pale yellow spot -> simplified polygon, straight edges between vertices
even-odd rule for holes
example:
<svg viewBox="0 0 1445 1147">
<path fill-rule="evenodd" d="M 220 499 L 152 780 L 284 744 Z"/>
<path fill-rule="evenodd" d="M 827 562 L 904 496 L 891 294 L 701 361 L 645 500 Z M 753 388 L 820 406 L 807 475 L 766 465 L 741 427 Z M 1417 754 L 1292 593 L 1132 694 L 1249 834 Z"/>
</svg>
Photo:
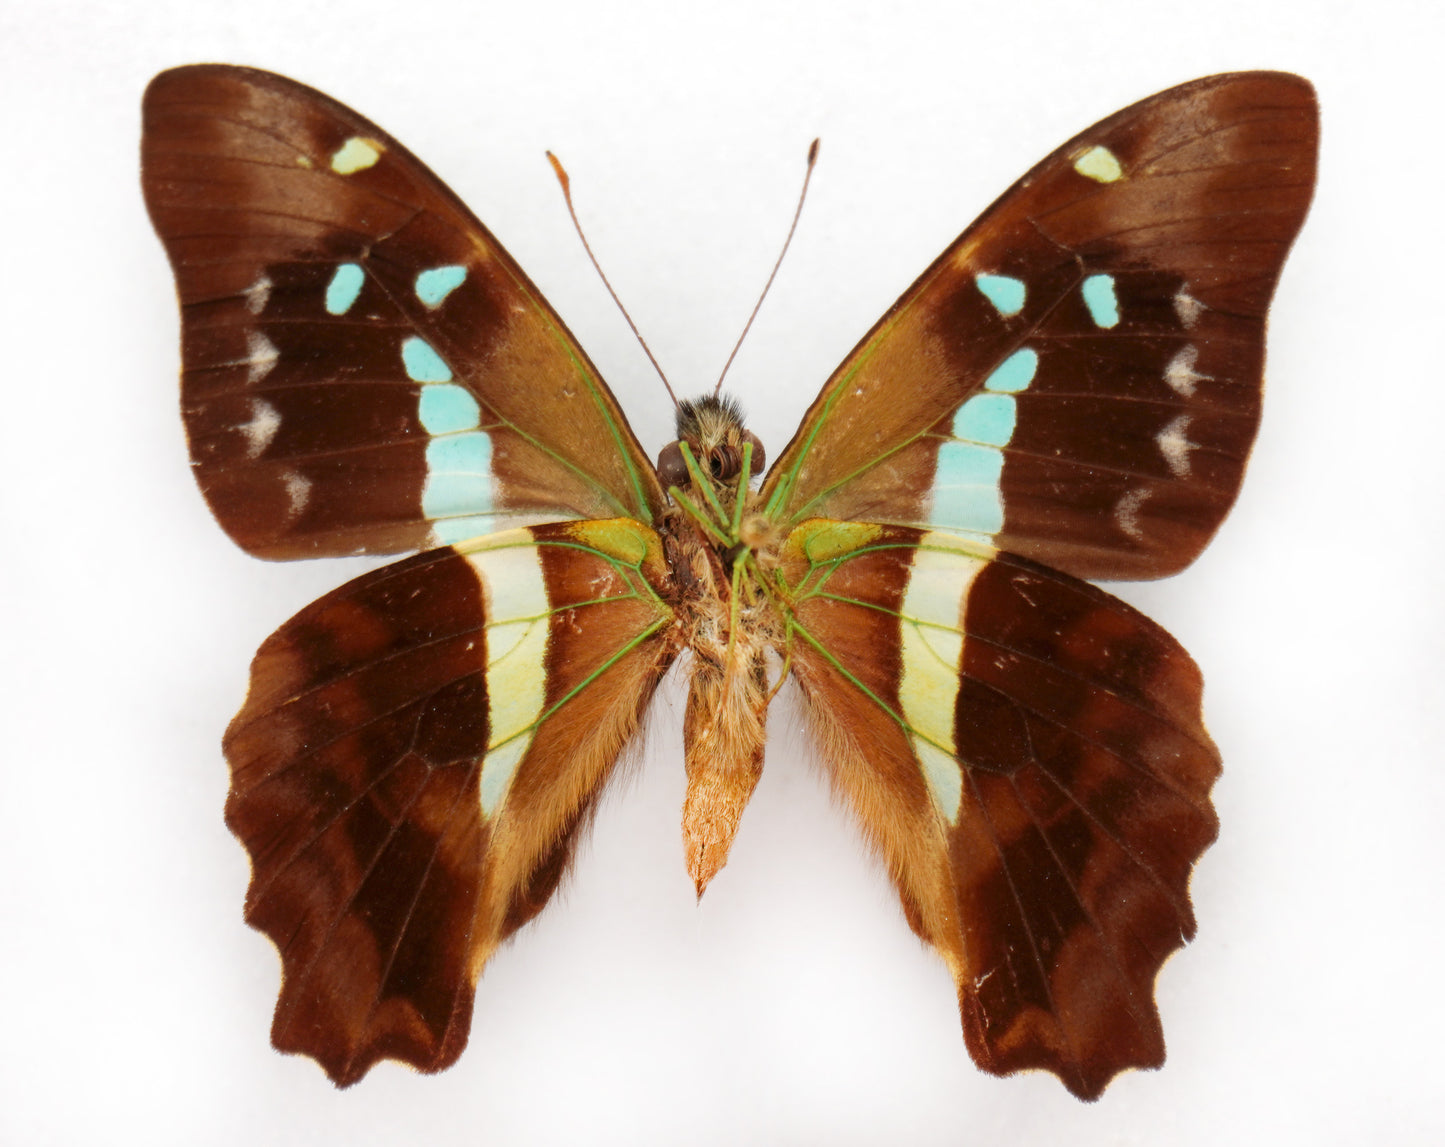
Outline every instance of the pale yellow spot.
<svg viewBox="0 0 1445 1147">
<path fill-rule="evenodd" d="M 481 770 L 480 791 L 483 815 L 490 816 L 500 805 L 528 747 L 545 701 L 545 657 L 549 626 L 549 607 L 539 550 L 525 531 L 510 531 L 487 540 L 503 542 L 477 549 L 468 558 L 482 586 L 486 616 L 487 665 L 486 676 L 490 729 L 488 751 Z"/>
<path fill-rule="evenodd" d="M 308 170 L 313 168 L 313 164 L 310 158 L 304 154 L 296 156 L 296 162 L 298 166 Z"/>
<path fill-rule="evenodd" d="M 345 142 L 340 149 L 333 154 L 330 163 L 332 170 L 339 174 L 348 175 L 371 167 L 379 160 L 383 147 L 376 141 L 360 137 L 352 137 Z"/>
<path fill-rule="evenodd" d="M 1074 169 L 1080 174 L 1101 183 L 1111 183 L 1120 179 L 1123 174 L 1122 166 L 1116 156 L 1107 148 L 1100 146 L 1094 146 L 1077 158 L 1074 163 Z"/>
<path fill-rule="evenodd" d="M 964 643 L 963 624 L 964 606 L 973 580 L 988 562 L 973 546 L 949 535 L 926 533 L 914 555 L 907 589 L 902 604 L 900 705 L 912 735 L 913 747 L 936 807 L 950 824 L 957 823 L 962 797 L 962 769 L 956 757 L 954 727 Z"/>
</svg>

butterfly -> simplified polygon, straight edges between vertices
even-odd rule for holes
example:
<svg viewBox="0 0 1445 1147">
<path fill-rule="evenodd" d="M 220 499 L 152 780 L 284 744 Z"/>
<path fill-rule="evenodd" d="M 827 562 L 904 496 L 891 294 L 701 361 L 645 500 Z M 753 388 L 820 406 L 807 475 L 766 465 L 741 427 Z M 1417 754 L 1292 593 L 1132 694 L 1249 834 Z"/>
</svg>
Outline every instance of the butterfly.
<svg viewBox="0 0 1445 1147">
<path fill-rule="evenodd" d="M 1160 1066 L 1165 1050 L 1153 985 L 1161 963 L 1196 931 L 1187 880 L 1218 827 L 1210 796 L 1220 758 L 1202 722 L 1200 671 L 1168 633 L 1085 579 L 1157 579 L 1191 564 L 1234 502 L 1259 419 L 1266 309 L 1312 195 L 1319 128 L 1313 88 L 1295 75 L 1261 72 L 1212 76 L 1168 90 L 1101 121 L 1054 152 L 997 200 L 899 299 L 828 380 L 771 468 L 733 401 L 712 396 L 678 406 L 676 437 L 653 466 L 590 360 L 510 255 L 442 182 L 384 131 L 324 94 L 272 73 L 211 64 L 162 72 L 145 93 L 141 185 L 173 267 L 182 311 L 182 407 L 194 473 L 215 518 L 242 548 L 263 559 L 411 553 L 324 596 L 281 626 L 256 653 L 246 701 L 223 738 L 232 778 L 225 818 L 254 862 L 245 916 L 279 948 L 284 968 L 272 1035 L 276 1048 L 310 1055 L 343 1087 L 387 1057 L 433 1072 L 454 1063 L 467 1041 L 475 983 L 491 953 L 548 903 L 663 674 L 686 652 L 684 862 L 699 895 L 722 867 L 762 767 L 768 703 L 783 679 L 794 679 L 832 784 L 887 867 L 910 927 L 939 953 L 953 976 L 967 1049 L 986 1072 L 1048 1069 L 1081 1099 L 1095 1099 L 1120 1070 Z"/>
</svg>

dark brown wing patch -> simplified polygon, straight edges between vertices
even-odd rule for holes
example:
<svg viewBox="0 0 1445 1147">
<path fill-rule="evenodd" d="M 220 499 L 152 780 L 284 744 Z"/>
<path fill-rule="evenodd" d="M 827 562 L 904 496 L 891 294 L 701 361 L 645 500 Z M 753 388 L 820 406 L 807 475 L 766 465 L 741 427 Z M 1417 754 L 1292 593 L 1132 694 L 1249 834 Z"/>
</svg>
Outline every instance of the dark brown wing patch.
<svg viewBox="0 0 1445 1147">
<path fill-rule="evenodd" d="M 237 542 L 259 557 L 287 558 L 417 549 L 531 521 L 628 515 L 649 523 L 663 503 L 662 492 L 618 405 L 567 330 L 498 242 L 437 177 L 385 132 L 334 100 L 285 78 L 249 69 L 201 65 L 162 73 L 149 85 L 143 105 L 142 184 L 151 217 L 171 259 L 182 307 L 182 402 L 197 479 L 218 519 Z"/>
<path fill-rule="evenodd" d="M 1313 90 L 1300 78 L 1273 72 L 1210 77 L 1156 95 L 1099 123 L 1059 149 L 995 202 L 912 286 L 835 372 L 764 482 L 770 512 L 789 525 L 811 517 L 915 524 L 972 536 L 1084 578 L 1160 577 L 1189 565 L 1223 519 L 1237 492 L 1259 419 L 1266 307 L 1312 195 L 1318 128 Z"/>
<path fill-rule="evenodd" d="M 1065 574 L 913 529 L 853 526 L 858 552 L 808 560 L 799 544 L 786 550 L 784 577 L 796 590 L 794 658 L 834 780 L 886 857 L 912 927 L 939 949 L 956 978 L 967 1043 L 979 1066 L 1001 1074 L 1040 1066 L 1056 1073 L 1077 1096 L 1094 1099 L 1121 1069 L 1159 1066 L 1165 1051 L 1152 987 L 1161 962 L 1195 932 L 1187 889 L 1191 867 L 1216 834 L 1209 794 L 1219 757 L 1200 720 L 1201 681 L 1195 665 L 1165 632 L 1116 599 Z M 810 522 L 797 535 L 822 534 L 830 527 Z"/>
<path fill-rule="evenodd" d="M 544 906 L 566 871 L 575 841 L 674 652 L 665 631 L 670 616 L 646 583 L 659 575 L 660 543 L 638 522 L 557 524 L 490 538 L 490 551 L 433 550 L 356 579 L 303 610 L 263 644 L 253 666 L 251 692 L 225 738 L 233 778 L 226 820 L 253 857 L 246 918 L 275 941 L 284 966 L 272 1037 L 278 1049 L 311 1055 L 344 1087 L 387 1057 L 433 1072 L 452 1064 L 466 1043 L 475 979 L 495 948 Z M 527 620 L 532 590 L 495 580 L 496 571 L 534 575 L 542 614 Z M 487 558 L 507 551 L 523 560 L 489 567 Z M 517 698 L 536 695 L 536 706 L 518 713 Z M 519 731 L 518 753 L 508 752 L 507 732 Z"/>
<path fill-rule="evenodd" d="M 484 606 L 477 578 L 464 559 L 447 550 L 430 552 L 354 581 L 308 607 L 264 643 L 253 666 L 251 692 L 225 738 L 233 776 L 226 821 L 252 854 L 254 868 L 246 919 L 276 942 L 285 967 L 272 1035 L 278 1049 L 313 1055 L 339 1085 L 354 1083 L 379 1058 L 398 1058 L 430 1071 L 452 1063 L 465 1045 L 473 993 L 473 924 L 490 830 L 479 815 L 478 776 L 490 733 L 485 688 Z"/>
</svg>

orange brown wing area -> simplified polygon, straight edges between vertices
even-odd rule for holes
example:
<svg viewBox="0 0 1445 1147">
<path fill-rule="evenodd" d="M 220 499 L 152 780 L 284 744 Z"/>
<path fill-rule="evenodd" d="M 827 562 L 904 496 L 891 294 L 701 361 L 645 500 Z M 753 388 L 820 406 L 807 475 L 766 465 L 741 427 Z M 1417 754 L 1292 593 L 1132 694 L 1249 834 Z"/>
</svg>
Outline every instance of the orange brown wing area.
<svg viewBox="0 0 1445 1147">
<path fill-rule="evenodd" d="M 491 951 L 544 906 L 566 870 L 578 835 L 673 653 L 666 630 L 672 616 L 647 583 L 662 576 L 657 535 L 634 521 L 559 524 L 495 535 L 482 546 L 430 551 L 356 579 L 309 606 L 268 639 L 255 658 L 250 692 L 224 741 L 233 776 L 226 820 L 253 857 L 246 918 L 275 941 L 284 966 L 272 1037 L 278 1049 L 312 1055 L 339 1086 L 357 1082 L 379 1059 L 394 1058 L 431 1072 L 452 1064 L 466 1043 L 475 980 Z"/>
<path fill-rule="evenodd" d="M 1152 986 L 1162 962 L 1195 932 L 1187 885 L 1192 866 L 1217 833 L 1209 792 L 1220 765 L 1199 713 L 1202 684 L 1196 665 L 1168 634 L 1122 602 L 1072 577 L 939 534 L 896 527 L 812 522 L 793 532 L 783 569 L 795 595 L 793 660 L 834 780 L 889 865 L 911 926 L 940 951 L 955 977 L 967 1044 L 978 1065 L 999 1075 L 1027 1068 L 1050 1069 L 1079 1097 L 1094 1099 L 1120 1070 L 1162 1064 L 1165 1049 Z"/>
<path fill-rule="evenodd" d="M 182 311 L 182 406 L 197 480 L 222 526 L 257 557 L 287 558 L 420 549 L 538 520 L 629 516 L 649 522 L 664 502 L 655 475 L 612 395 L 564 325 L 502 246 L 441 181 L 397 141 L 342 104 L 290 79 L 251 69 L 207 65 L 169 70 L 151 81 L 143 105 L 142 182 L 148 209 L 174 269 Z"/>
<path fill-rule="evenodd" d="M 1276 72 L 1213 76 L 1163 92 L 1100 122 L 1060 148 L 999 198 L 904 294 L 834 373 L 762 487 L 770 516 L 790 526 L 811 517 L 913 524 L 971 536 L 1085 578 L 1145 578 L 1179 571 L 1197 556 L 1235 500 L 1260 417 L 1266 309 L 1313 192 L 1318 132 L 1315 96 L 1306 80 Z"/>
</svg>

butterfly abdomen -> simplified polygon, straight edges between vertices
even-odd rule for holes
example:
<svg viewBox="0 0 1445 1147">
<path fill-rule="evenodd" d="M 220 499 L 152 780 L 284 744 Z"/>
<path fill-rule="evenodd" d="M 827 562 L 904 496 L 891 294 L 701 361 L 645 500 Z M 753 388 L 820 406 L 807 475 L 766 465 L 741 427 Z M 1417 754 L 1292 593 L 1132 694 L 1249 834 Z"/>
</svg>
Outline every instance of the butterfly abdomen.
<svg viewBox="0 0 1445 1147">
<path fill-rule="evenodd" d="M 678 637 L 692 652 L 688 701 L 684 728 L 687 789 L 682 816 L 686 864 L 699 896 L 725 863 L 743 811 L 761 775 L 768 696 L 767 655 L 781 633 L 774 606 L 745 568 L 732 562 L 682 515 L 676 515 L 664 536 L 674 575 Z"/>
<path fill-rule="evenodd" d="M 725 864 L 743 812 L 761 776 L 764 745 L 767 690 L 766 664 L 760 651 L 740 642 L 722 666 L 703 656 L 694 660 L 685 723 L 687 787 L 683 811 L 683 834 L 687 868 L 700 898 L 709 882 Z"/>
</svg>

